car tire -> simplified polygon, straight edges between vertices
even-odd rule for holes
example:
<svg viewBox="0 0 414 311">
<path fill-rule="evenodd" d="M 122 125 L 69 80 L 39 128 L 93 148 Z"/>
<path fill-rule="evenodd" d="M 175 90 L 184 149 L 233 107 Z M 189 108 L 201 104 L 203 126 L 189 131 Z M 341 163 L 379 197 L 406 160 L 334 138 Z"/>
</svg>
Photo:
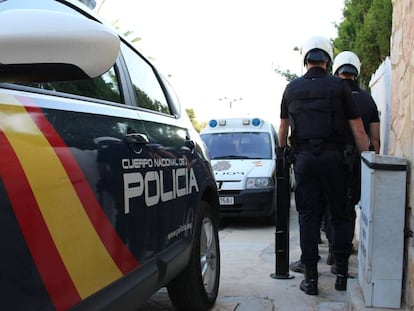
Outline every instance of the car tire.
<svg viewBox="0 0 414 311">
<path fill-rule="evenodd" d="M 196 310 L 201 311 L 210 309 L 215 303 L 218 293 L 220 273 L 220 253 L 218 231 L 218 218 L 213 211 L 211 206 L 206 202 L 202 201 L 200 204 L 196 224 L 192 250 L 190 260 L 186 269 L 167 285 L 168 294 L 175 307 L 179 310 Z"/>
</svg>

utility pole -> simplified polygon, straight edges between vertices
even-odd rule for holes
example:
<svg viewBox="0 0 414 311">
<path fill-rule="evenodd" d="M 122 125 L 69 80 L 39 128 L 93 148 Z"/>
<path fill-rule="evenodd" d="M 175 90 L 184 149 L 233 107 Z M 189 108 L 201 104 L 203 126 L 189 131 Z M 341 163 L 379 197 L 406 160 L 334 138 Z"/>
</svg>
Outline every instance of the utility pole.
<svg viewBox="0 0 414 311">
<path fill-rule="evenodd" d="M 229 103 L 229 109 L 232 110 L 232 104 L 235 102 L 243 100 L 243 98 L 239 98 L 229 99 L 226 97 L 221 98 L 217 99 L 220 101 L 228 101 Z"/>
</svg>

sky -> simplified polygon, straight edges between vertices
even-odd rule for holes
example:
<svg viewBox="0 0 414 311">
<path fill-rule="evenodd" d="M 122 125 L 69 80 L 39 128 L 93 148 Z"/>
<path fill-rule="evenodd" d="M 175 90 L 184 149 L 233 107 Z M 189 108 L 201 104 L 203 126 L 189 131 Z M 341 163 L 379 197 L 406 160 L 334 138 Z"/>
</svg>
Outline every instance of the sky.
<svg viewBox="0 0 414 311">
<path fill-rule="evenodd" d="M 278 125 L 281 95 L 288 82 L 273 69 L 288 70 L 299 75 L 304 72 L 300 52 L 293 49 L 300 46 L 311 36 L 320 35 L 330 39 L 336 38 L 337 32 L 335 25 L 341 23 L 344 0 L 185 0 L 97 0 L 96 12 L 111 24 L 116 24 L 121 32 L 130 31 L 134 32 L 128 38 L 141 38 L 134 46 L 156 66 L 163 75 L 167 77 L 177 94 L 183 108 L 193 108 L 198 122 L 204 122 L 214 118 L 229 116 L 243 116 L 260 117 Z"/>
</svg>

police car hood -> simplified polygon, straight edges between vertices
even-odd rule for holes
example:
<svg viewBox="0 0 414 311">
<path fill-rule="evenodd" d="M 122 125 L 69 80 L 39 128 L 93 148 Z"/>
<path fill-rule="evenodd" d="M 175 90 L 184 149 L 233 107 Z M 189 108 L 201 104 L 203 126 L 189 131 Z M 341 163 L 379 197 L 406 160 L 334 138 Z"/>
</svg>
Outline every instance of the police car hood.
<svg viewBox="0 0 414 311">
<path fill-rule="evenodd" d="M 234 179 L 242 180 L 248 177 L 268 177 L 272 176 L 272 172 L 274 164 L 274 160 L 270 159 L 233 159 L 229 160 L 225 159 L 219 159 L 215 160 L 210 160 L 215 174 L 216 180 L 224 181 L 229 180 L 236 180 Z"/>
</svg>

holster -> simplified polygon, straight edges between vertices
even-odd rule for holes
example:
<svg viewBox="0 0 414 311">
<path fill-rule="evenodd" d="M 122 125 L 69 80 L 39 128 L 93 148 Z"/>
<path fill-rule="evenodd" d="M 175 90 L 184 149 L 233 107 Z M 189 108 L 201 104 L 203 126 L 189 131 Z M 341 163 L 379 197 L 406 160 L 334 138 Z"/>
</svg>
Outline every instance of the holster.
<svg viewBox="0 0 414 311">
<path fill-rule="evenodd" d="M 344 152 L 344 166 L 346 182 L 346 190 L 348 199 L 354 204 L 358 202 L 360 198 L 360 171 L 357 166 L 359 159 L 359 155 L 358 151 L 354 145 L 345 145 Z"/>
<path fill-rule="evenodd" d="M 351 174 L 353 173 L 355 165 L 355 162 L 357 158 L 357 151 L 355 146 L 350 144 L 346 144 L 344 148 L 344 165 L 345 171 Z"/>
</svg>

